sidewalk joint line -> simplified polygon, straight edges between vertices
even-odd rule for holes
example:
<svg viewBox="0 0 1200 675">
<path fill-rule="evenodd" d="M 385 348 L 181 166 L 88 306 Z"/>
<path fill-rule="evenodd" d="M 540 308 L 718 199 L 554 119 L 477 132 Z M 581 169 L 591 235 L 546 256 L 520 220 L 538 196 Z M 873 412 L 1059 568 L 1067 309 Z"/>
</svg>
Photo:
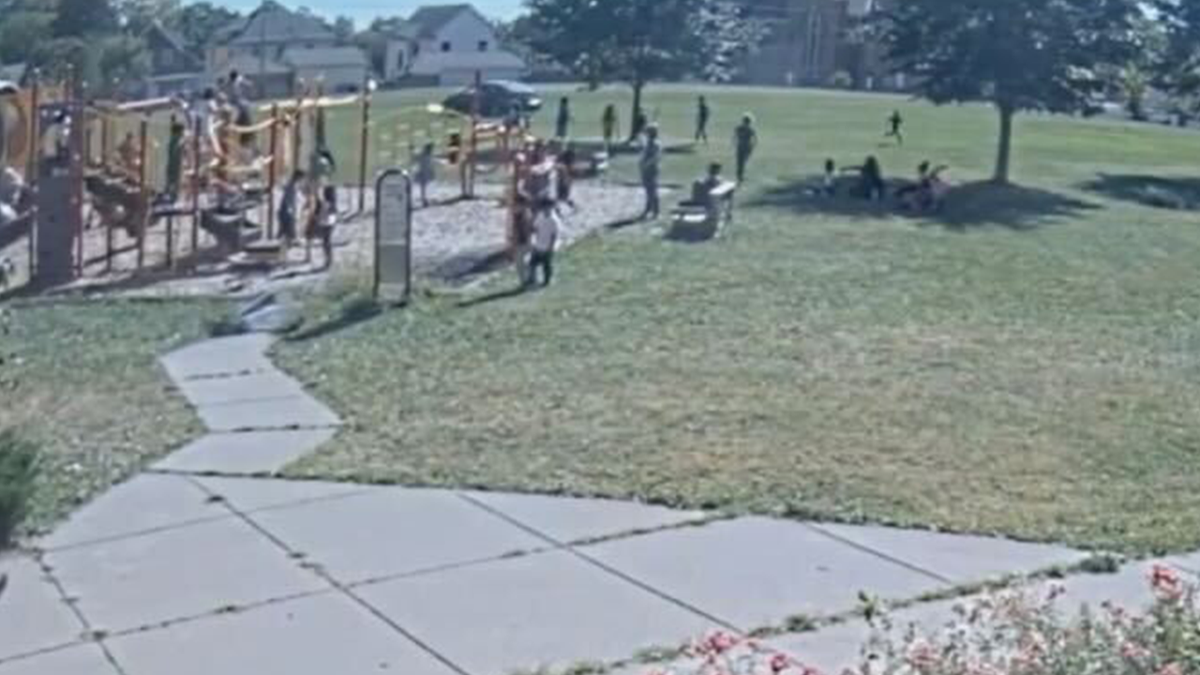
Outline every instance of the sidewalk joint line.
<svg viewBox="0 0 1200 675">
<path fill-rule="evenodd" d="M 606 564 L 588 555 L 576 547 L 561 542 L 547 534 L 467 494 L 459 492 L 457 496 L 494 516 L 543 540 L 593 566 L 668 602 L 695 614 L 724 628 L 740 634 L 742 630 L 733 624 L 680 599 L 670 595 L 624 572 Z"/>
<path fill-rule="evenodd" d="M 125 671 L 117 661 L 105 643 L 105 638 L 90 622 L 79 607 L 77 600 L 72 598 L 49 564 L 44 559 L 44 555 L 35 555 L 33 559 L 44 575 L 59 593 L 60 599 L 70 610 L 82 626 L 85 637 L 84 642 L 91 642 L 97 645 L 107 661 L 118 675 L 127 675 Z"/>
<path fill-rule="evenodd" d="M 459 675 L 473 675 L 456 663 L 436 650 L 357 594 L 349 587 L 339 581 L 330 574 L 319 564 L 301 566 L 328 584 L 335 590 L 356 604 L 438 661 Z M 293 549 L 278 537 L 227 500 L 223 500 L 222 505 L 286 554 L 289 559 L 295 560 L 302 553 Z M 202 489 L 214 496 L 219 496 L 195 479 L 190 479 Z"/>
<path fill-rule="evenodd" d="M 901 559 L 884 552 L 862 544 L 824 529 L 820 524 L 808 522 L 801 523 L 814 531 L 833 540 L 873 556 L 892 563 L 931 578 L 939 582 L 954 586 L 959 583 L 954 580 Z"/>
</svg>

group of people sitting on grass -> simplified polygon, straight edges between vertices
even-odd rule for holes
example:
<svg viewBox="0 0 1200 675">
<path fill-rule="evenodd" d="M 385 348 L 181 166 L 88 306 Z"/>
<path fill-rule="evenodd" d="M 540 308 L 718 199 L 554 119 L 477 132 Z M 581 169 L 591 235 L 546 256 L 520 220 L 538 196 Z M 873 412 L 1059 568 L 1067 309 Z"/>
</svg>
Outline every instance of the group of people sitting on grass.
<svg viewBox="0 0 1200 675">
<path fill-rule="evenodd" d="M 861 165 L 842 167 L 839 171 L 833 159 L 826 159 L 820 185 L 810 190 L 811 194 L 829 198 L 839 196 L 839 176 L 849 174 L 854 176 L 848 190 L 849 196 L 871 202 L 884 202 L 888 196 L 888 186 L 878 159 L 873 155 L 867 157 Z M 933 166 L 927 159 L 918 166 L 916 180 L 897 188 L 893 195 L 902 210 L 913 213 L 937 212 L 942 208 L 950 187 L 943 174 L 950 168 L 946 165 Z"/>
</svg>

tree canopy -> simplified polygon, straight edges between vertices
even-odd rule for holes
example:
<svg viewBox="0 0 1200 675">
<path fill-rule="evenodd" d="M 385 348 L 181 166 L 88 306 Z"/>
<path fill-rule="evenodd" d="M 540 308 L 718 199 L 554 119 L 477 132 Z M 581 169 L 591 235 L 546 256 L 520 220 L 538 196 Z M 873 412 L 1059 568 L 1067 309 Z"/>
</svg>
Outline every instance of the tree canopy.
<svg viewBox="0 0 1200 675">
<path fill-rule="evenodd" d="M 1009 180 L 1013 116 L 1019 112 L 1033 110 L 1067 113 L 1086 111 L 1105 89 L 1104 66 L 1127 64 L 1139 48 L 1135 23 L 1144 11 L 1137 0 L 903 0 L 882 14 L 877 28 L 895 69 L 908 75 L 917 93 L 938 104 L 984 100 L 995 105 L 1000 117 L 1000 135 L 994 179 L 1003 183 Z"/>
<path fill-rule="evenodd" d="M 749 31 L 745 32 L 739 5 L 725 0 L 527 0 L 530 21 L 520 28 L 533 48 L 553 58 L 593 84 L 609 81 L 627 82 L 634 90 L 634 114 L 640 109 L 642 91 L 648 83 L 658 80 L 679 78 L 685 75 L 711 76 L 720 72 L 722 64 L 728 64 L 734 52 L 744 48 L 750 39 Z"/>
</svg>

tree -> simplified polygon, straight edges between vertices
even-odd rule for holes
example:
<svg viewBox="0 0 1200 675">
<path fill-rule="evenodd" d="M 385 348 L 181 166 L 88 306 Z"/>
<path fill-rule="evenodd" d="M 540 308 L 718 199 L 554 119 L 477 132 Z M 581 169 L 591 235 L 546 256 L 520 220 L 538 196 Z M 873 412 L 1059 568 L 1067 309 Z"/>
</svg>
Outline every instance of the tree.
<svg viewBox="0 0 1200 675">
<path fill-rule="evenodd" d="M 59 0 L 57 15 L 52 25 L 54 36 L 60 38 L 72 38 L 96 35 L 114 34 L 119 28 L 119 17 L 109 0 Z"/>
<path fill-rule="evenodd" d="M 355 33 L 355 25 L 353 19 L 346 16 L 337 16 L 332 26 L 333 31 L 339 44 L 348 44 L 353 40 Z"/>
<path fill-rule="evenodd" d="M 200 54 L 211 43 L 218 32 L 236 21 L 240 16 L 237 12 L 206 1 L 185 4 L 179 11 L 170 14 L 166 24 L 181 35 L 189 50 Z"/>
<path fill-rule="evenodd" d="M 38 11 L 18 11 L 0 18 L 0 62 L 5 63 L 26 61 L 35 47 L 51 37 L 51 26 L 55 18 L 53 13 Z"/>
<path fill-rule="evenodd" d="M 136 36 L 141 36 L 155 23 L 166 25 L 174 14 L 181 10 L 181 0 L 117 0 L 116 10 L 120 17 L 125 33 Z"/>
<path fill-rule="evenodd" d="M 734 3 L 723 0 L 526 0 L 530 13 L 528 25 L 520 28 L 534 49 L 553 58 L 593 84 L 605 81 L 623 81 L 633 88 L 633 116 L 640 111 L 644 88 L 653 81 L 678 78 L 687 74 L 708 75 L 739 42 L 728 28 L 741 22 Z"/>
<path fill-rule="evenodd" d="M 936 104 L 988 100 L 997 110 L 1000 126 L 994 181 L 1006 184 L 1009 179 L 1014 116 L 1021 111 L 1037 110 L 1068 114 L 1087 110 L 1106 86 L 1102 72 L 1106 65 L 1127 63 L 1138 48 L 1134 23 L 1142 13 L 1138 0 L 903 0 L 881 14 L 876 27 L 896 71 L 909 74 L 918 93 Z"/>
</svg>

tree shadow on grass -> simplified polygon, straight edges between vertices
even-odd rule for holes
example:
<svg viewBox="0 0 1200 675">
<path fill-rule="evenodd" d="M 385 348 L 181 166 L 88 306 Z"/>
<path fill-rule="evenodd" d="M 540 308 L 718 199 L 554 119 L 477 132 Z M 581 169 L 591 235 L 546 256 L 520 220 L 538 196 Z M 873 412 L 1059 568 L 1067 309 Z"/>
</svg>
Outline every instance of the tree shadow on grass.
<svg viewBox="0 0 1200 675">
<path fill-rule="evenodd" d="M 955 230 L 995 226 L 1018 230 L 1030 230 L 1101 208 L 1096 204 L 1052 191 L 1017 185 L 1000 185 L 986 180 L 954 185 L 937 212 L 914 213 L 903 210 L 894 197 L 898 189 L 911 184 L 906 181 L 888 181 L 888 198 L 880 203 L 849 197 L 851 181 L 840 181 L 836 196 L 828 197 L 817 194 L 815 187 L 820 184 L 820 176 L 814 176 L 771 187 L 749 200 L 745 205 L 789 208 L 803 214 L 839 215 L 852 219 L 872 219 L 896 217 L 939 224 Z"/>
<path fill-rule="evenodd" d="M 1081 189 L 1117 200 L 1131 202 L 1154 208 L 1173 210 L 1193 211 L 1200 210 L 1200 178 L 1170 177 L 1130 174 L 1111 174 L 1099 173 L 1097 177 L 1080 185 Z"/>
</svg>

